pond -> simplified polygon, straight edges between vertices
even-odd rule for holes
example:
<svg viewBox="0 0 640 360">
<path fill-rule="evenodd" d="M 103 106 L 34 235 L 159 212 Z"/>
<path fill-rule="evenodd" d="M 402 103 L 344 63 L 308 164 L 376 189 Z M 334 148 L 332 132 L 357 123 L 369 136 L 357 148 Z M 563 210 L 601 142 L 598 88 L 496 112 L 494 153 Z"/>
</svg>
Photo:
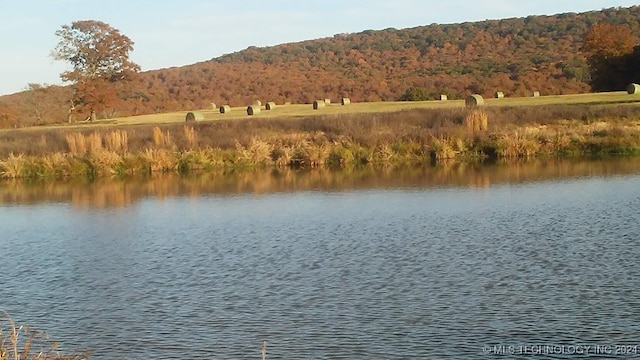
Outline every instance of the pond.
<svg viewBox="0 0 640 360">
<path fill-rule="evenodd" d="M 0 187 L 0 307 L 21 323 L 47 331 L 50 337 L 63 341 L 62 349 L 89 349 L 93 359 L 260 359 L 263 341 L 267 341 L 267 359 L 341 359 L 480 358 L 540 353 L 569 358 L 579 352 L 604 355 L 635 354 L 640 336 L 640 246 L 640 158 L 575 162 L 552 160 L 485 166 L 446 165 L 426 168 L 368 168 L 339 171 L 260 170 L 211 173 L 188 177 L 166 176 L 147 179 L 32 184 L 4 182 Z"/>
</svg>

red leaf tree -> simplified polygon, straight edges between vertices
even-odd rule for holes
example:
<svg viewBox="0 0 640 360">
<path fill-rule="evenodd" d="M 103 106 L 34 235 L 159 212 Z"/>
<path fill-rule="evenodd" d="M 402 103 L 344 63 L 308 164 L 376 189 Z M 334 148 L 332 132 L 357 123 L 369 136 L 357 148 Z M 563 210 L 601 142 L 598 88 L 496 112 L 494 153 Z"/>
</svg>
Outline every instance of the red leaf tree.
<svg viewBox="0 0 640 360">
<path fill-rule="evenodd" d="M 61 74 L 61 80 L 72 82 L 74 87 L 74 97 L 72 101 L 72 109 L 89 114 L 90 119 L 95 120 L 97 111 L 103 111 L 106 117 L 109 111 L 113 112 L 119 98 L 124 96 L 123 92 L 127 91 L 126 81 L 139 71 L 140 67 L 129 59 L 129 54 L 133 49 L 133 42 L 118 30 L 103 22 L 94 20 L 74 21 L 71 25 L 64 25 L 55 34 L 61 39 L 52 53 L 53 59 L 69 62 L 73 68 Z"/>
<path fill-rule="evenodd" d="M 621 90 L 625 88 L 629 81 L 626 77 L 628 72 L 625 63 L 625 56 L 633 53 L 635 41 L 632 31 L 628 26 L 621 25 L 619 26 L 606 23 L 598 23 L 591 27 L 585 35 L 582 48 L 583 52 L 586 54 L 591 74 L 591 86 L 594 91 L 598 91 Z"/>
</svg>

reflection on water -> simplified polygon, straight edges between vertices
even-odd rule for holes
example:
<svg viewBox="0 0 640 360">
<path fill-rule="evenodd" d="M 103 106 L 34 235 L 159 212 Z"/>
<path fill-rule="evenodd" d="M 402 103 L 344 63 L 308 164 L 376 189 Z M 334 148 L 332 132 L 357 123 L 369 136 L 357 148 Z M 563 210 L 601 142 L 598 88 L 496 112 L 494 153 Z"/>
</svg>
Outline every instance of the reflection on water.
<svg viewBox="0 0 640 360">
<path fill-rule="evenodd" d="M 0 182 L 0 204 L 29 204 L 45 202 L 58 202 L 71 203 L 78 208 L 103 208 L 127 206 L 147 197 L 162 199 L 175 196 L 196 196 L 208 194 L 241 194 L 245 193 L 260 194 L 311 190 L 334 191 L 404 187 L 487 187 L 491 185 L 564 178 L 640 173 L 640 158 L 619 158 L 602 160 L 574 160 L 542 159 L 501 164 L 442 164 L 434 167 L 412 166 L 387 167 L 373 166 L 335 170 L 317 169 L 310 170 L 276 169 L 221 170 L 187 176 L 164 174 L 148 178 L 140 177 L 126 180 L 102 179 L 95 181 L 83 180 L 38 182 L 34 183 L 16 182 Z"/>
<path fill-rule="evenodd" d="M 43 329 L 69 349 L 90 349 L 93 359 L 259 359 L 263 339 L 268 341 L 268 359 L 466 359 L 509 358 L 509 346 L 637 346 L 640 338 L 640 246 L 640 188 L 639 161 L 626 159 L 602 162 L 536 162 L 511 166 L 472 167 L 457 165 L 415 169 L 362 169 L 337 172 L 259 171 L 205 174 L 186 178 L 166 176 L 146 180 L 64 184 L 3 184 L 0 212 L 0 309 L 6 310 L 19 322 Z M 486 346 L 507 356 L 486 353 Z M 576 358 L 568 352 L 554 358 Z"/>
</svg>

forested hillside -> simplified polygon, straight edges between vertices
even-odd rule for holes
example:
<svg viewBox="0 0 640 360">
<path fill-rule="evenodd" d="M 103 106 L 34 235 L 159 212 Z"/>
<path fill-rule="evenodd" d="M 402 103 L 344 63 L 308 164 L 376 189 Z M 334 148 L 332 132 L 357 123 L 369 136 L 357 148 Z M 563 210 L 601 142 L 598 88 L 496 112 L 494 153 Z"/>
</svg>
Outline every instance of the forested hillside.
<svg viewBox="0 0 640 360">
<path fill-rule="evenodd" d="M 321 98 L 349 97 L 355 101 L 399 100 L 411 88 L 420 88 L 423 94 L 434 98 L 445 93 L 451 98 L 460 98 L 473 92 L 488 96 L 500 90 L 507 96 L 524 96 L 538 90 L 543 94 L 564 94 L 590 91 L 590 76 L 585 54 L 581 50 L 585 33 L 597 22 L 628 26 L 634 35 L 640 34 L 640 5 L 628 8 L 614 8 L 578 14 L 573 13 L 444 25 L 435 24 L 406 29 L 369 30 L 353 34 L 340 34 L 327 38 L 262 48 L 251 47 L 245 50 L 188 66 L 142 72 L 122 89 L 118 102 L 98 115 L 104 117 L 204 108 L 209 108 L 212 101 L 218 104 L 244 105 L 255 99 L 266 101 L 302 103 Z M 68 107 L 65 98 L 69 90 L 64 88 L 32 86 L 29 91 L 0 98 L 0 126 L 20 126 L 67 121 Z M 87 115 L 75 114 L 76 120 L 81 120 Z"/>
</svg>

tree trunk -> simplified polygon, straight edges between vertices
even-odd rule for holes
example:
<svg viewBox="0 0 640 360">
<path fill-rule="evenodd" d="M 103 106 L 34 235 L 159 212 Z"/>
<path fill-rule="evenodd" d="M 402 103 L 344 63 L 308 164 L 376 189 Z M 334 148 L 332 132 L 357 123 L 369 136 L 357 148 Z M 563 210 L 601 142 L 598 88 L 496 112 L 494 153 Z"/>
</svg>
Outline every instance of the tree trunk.
<svg viewBox="0 0 640 360">
<path fill-rule="evenodd" d="M 70 100 L 70 107 L 68 111 L 68 122 L 70 125 L 73 121 L 73 111 L 75 110 L 75 106 L 73 100 L 74 99 Z"/>
</svg>

